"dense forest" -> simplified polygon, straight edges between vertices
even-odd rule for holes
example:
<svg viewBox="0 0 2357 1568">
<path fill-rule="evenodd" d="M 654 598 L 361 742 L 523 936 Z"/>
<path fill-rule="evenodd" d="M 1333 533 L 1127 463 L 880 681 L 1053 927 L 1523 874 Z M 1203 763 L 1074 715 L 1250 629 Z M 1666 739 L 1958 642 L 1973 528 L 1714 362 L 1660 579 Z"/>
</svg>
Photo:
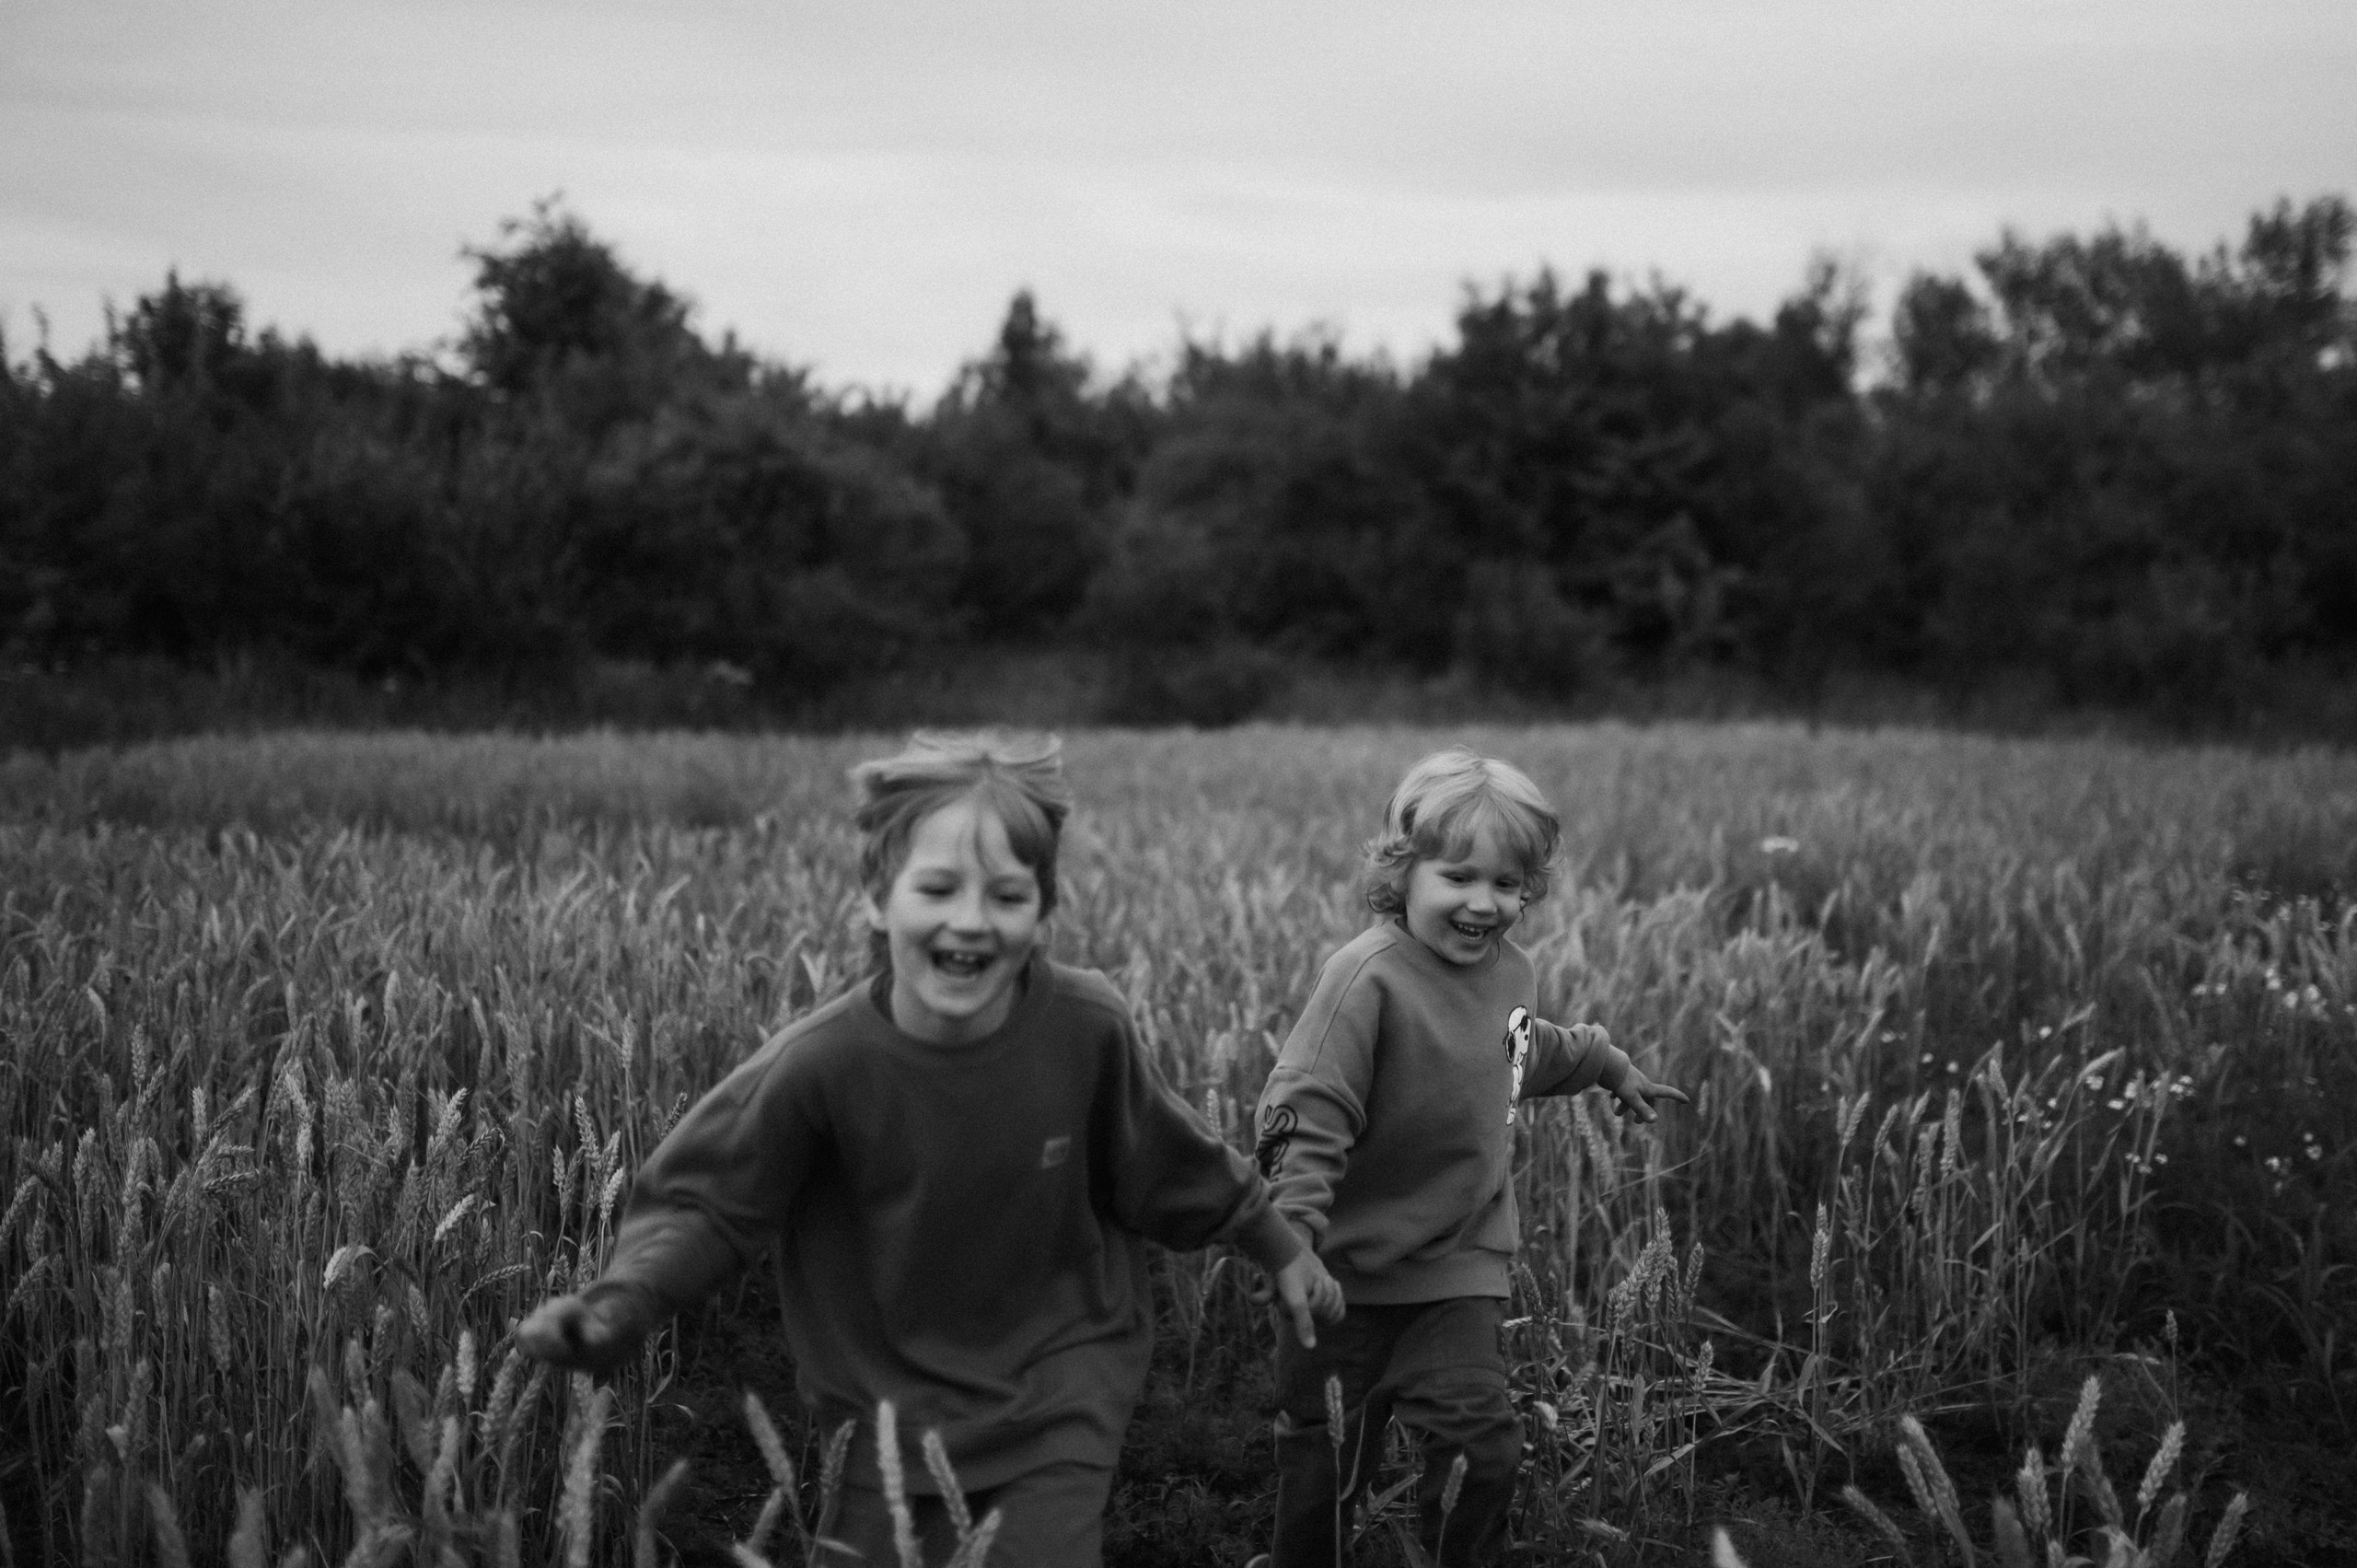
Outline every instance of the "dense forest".
<svg viewBox="0 0 2357 1568">
<path fill-rule="evenodd" d="M 2239 243 L 2189 258 L 2135 226 L 2036 240 L 2008 231 L 1978 256 L 1976 276 L 1914 275 L 1879 329 L 1855 274 L 1820 260 L 1767 323 L 1720 320 L 1677 286 L 1539 275 L 1466 293 L 1451 338 L 1413 366 L 1347 352 L 1330 333 L 1180 343 L 1161 371 L 1103 375 L 1027 293 L 1015 296 L 994 340 L 931 408 L 842 389 L 700 332 L 685 296 L 633 272 L 567 208 L 546 202 L 469 256 L 475 302 L 450 345 L 389 361 L 345 362 L 250 322 L 232 284 L 166 277 L 77 361 L 0 346 L 0 663 L 49 675 L 124 658 L 205 670 L 260 661 L 381 682 L 492 681 L 522 691 L 589 661 L 715 673 L 779 717 L 863 673 L 1019 648 L 1087 648 L 1123 678 L 1109 717 L 1234 719 L 1302 665 L 1441 675 L 1537 703 L 1717 677 L 1799 701 L 1855 678 L 2229 724 L 2264 694 L 2342 690 L 2357 666 L 2357 303 L 2342 291 L 2356 219 L 2341 198 L 2258 213 Z"/>
</svg>

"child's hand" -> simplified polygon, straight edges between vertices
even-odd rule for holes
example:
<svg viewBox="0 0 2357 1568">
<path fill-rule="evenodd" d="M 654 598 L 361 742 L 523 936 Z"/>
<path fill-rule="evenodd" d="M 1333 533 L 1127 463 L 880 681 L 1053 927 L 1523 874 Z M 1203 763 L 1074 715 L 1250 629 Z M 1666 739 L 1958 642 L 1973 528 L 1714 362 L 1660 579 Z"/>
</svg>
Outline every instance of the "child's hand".
<svg viewBox="0 0 2357 1568">
<path fill-rule="evenodd" d="M 1276 1293 L 1290 1316 L 1295 1334 L 1303 1347 L 1316 1346 L 1315 1318 L 1333 1322 L 1343 1316 L 1344 1305 L 1341 1288 L 1314 1252 L 1305 1249 L 1273 1276 Z"/>
<path fill-rule="evenodd" d="M 1681 1089 L 1648 1079 L 1642 1070 L 1632 1065 L 1620 1086 L 1613 1089 L 1615 1116 L 1632 1116 L 1643 1124 L 1656 1121 L 1658 1114 L 1652 1103 L 1656 1100 L 1672 1100 L 1683 1104 L 1691 1104 L 1690 1097 Z"/>
<path fill-rule="evenodd" d="M 634 1344 L 634 1336 L 629 1335 L 581 1296 L 569 1294 L 546 1300 L 517 1327 L 517 1342 L 526 1353 L 556 1365 L 603 1374 L 620 1365 Z"/>
</svg>

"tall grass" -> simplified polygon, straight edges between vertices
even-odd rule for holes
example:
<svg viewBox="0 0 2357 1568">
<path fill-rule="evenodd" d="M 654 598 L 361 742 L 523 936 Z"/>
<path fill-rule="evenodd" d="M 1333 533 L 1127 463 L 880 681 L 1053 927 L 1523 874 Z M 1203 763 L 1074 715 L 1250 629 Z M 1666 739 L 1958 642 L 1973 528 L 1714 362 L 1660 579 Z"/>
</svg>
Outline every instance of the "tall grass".
<svg viewBox="0 0 2357 1568">
<path fill-rule="evenodd" d="M 1526 1527 L 1603 1539 L 1690 1498 L 1697 1446 L 1729 1431 L 1774 1434 L 1800 1485 L 1909 1411 L 2014 1398 L 2039 1344 L 2106 1347 L 2154 1332 L 2169 1308 L 2221 1364 L 2264 1364 L 2322 1419 L 2348 1420 L 2357 1276 L 2350 1125 L 2357 1110 L 2357 761 L 2322 750 L 2278 755 L 1754 727 L 1082 735 L 1070 752 L 1085 810 L 1073 833 L 1058 951 L 1115 977 L 1172 1079 L 1242 1146 L 1262 1077 L 1325 953 L 1360 926 L 1355 853 L 1398 772 L 1430 746 L 1461 738 L 1522 761 L 1565 810 L 1571 863 L 1525 927 L 1550 1016 L 1594 1019 L 1698 1103 L 1640 1132 L 1573 1102 L 1526 1111 L 1515 1383 L 1534 1434 Z M 869 743 L 703 738 L 525 739 L 296 735 L 0 761 L 0 1260 L 6 1281 L 0 1415 L 32 1439 L 0 1463 L 0 1491 L 20 1551 L 135 1561 L 157 1551 L 152 1487 L 199 1558 L 238 1533 L 340 1560 L 391 1515 L 345 1485 L 344 1444 L 379 1442 L 418 1498 L 509 1522 L 520 1551 L 618 1557 L 659 1470 L 648 1411 L 680 1368 L 662 1336 L 610 1406 L 514 1358 L 514 1319 L 598 1266 L 627 1173 L 686 1104 L 762 1037 L 850 981 L 862 961 L 841 775 Z M 1167 1328 L 1201 1387 L 1265 1351 L 1265 1328 L 1236 1270 L 1171 1259 Z M 567 1465 L 607 1423 L 609 1484 L 580 1493 Z"/>
</svg>

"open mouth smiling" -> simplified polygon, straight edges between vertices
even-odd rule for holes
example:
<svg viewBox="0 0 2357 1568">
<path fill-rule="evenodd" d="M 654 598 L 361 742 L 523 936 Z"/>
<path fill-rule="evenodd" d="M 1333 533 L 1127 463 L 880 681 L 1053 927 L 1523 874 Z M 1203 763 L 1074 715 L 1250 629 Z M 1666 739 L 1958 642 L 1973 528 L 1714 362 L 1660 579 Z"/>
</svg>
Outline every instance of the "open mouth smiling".
<svg viewBox="0 0 2357 1568">
<path fill-rule="evenodd" d="M 1493 933 L 1496 927 L 1489 925 L 1474 925 L 1459 921 L 1453 920 L 1447 923 L 1451 929 L 1460 936 L 1469 941 L 1480 942 Z"/>
<path fill-rule="evenodd" d="M 972 979 L 989 967 L 995 955 L 992 953 L 957 950 L 936 950 L 932 955 L 932 962 L 935 969 L 954 979 Z"/>
</svg>

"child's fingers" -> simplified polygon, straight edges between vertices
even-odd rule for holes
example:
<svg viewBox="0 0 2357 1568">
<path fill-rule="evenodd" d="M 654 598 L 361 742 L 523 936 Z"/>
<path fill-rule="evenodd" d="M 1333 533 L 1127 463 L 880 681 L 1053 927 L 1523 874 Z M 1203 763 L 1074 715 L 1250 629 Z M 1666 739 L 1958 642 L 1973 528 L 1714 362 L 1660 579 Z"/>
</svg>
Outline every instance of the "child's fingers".
<svg viewBox="0 0 2357 1568">
<path fill-rule="evenodd" d="M 579 1359 L 584 1350 L 580 1304 L 571 1298 L 560 1298 L 541 1305 L 517 1327 L 517 1345 L 537 1359 L 568 1365 Z"/>
<path fill-rule="evenodd" d="M 1305 1348 L 1314 1348 L 1317 1342 L 1315 1319 L 1306 1298 L 1287 1302 L 1287 1307 L 1292 1318 L 1297 1341 Z"/>
</svg>

